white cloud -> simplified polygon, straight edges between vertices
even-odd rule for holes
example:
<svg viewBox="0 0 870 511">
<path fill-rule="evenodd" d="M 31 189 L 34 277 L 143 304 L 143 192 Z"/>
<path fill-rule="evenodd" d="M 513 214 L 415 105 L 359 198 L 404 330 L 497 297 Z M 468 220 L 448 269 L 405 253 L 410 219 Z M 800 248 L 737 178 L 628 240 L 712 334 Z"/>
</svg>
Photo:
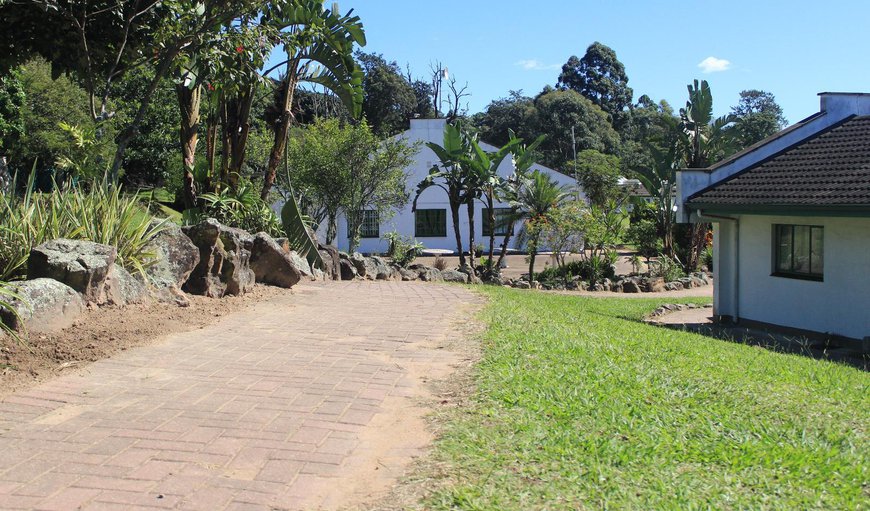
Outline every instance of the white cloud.
<svg viewBox="0 0 870 511">
<path fill-rule="evenodd" d="M 514 63 L 514 65 L 528 71 L 550 70 L 562 68 L 559 64 L 553 64 L 549 65 L 537 60 L 533 59 L 523 59 L 525 60 L 520 60 Z"/>
<path fill-rule="evenodd" d="M 713 56 L 709 56 L 700 62 L 697 66 L 705 73 L 722 72 L 731 68 L 731 62 L 725 59 L 721 59 Z"/>
</svg>

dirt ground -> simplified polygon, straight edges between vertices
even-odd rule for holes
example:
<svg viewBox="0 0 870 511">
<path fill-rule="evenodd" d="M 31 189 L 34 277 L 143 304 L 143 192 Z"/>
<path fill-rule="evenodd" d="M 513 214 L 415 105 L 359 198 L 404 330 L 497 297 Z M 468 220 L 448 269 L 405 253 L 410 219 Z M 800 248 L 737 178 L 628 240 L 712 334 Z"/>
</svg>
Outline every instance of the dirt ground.
<svg viewBox="0 0 870 511">
<path fill-rule="evenodd" d="M 70 327 L 59 332 L 47 334 L 32 334 L 23 345 L 0 333 L 0 397 L 71 370 L 75 369 L 133 347 L 151 344 L 171 334 L 202 328 L 212 323 L 215 319 L 240 310 L 272 297 L 292 293 L 288 290 L 258 284 L 253 291 L 242 297 L 229 297 L 219 300 L 196 296 L 188 296 L 191 306 L 182 308 L 174 304 L 157 303 L 134 305 L 122 308 L 109 306 L 90 309 Z"/>
</svg>

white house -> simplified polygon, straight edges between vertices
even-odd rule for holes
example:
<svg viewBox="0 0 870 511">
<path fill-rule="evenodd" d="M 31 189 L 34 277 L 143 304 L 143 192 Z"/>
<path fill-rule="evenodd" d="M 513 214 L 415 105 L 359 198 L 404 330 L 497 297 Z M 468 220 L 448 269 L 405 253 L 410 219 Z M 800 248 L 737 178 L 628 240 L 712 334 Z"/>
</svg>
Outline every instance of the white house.
<svg viewBox="0 0 870 511">
<path fill-rule="evenodd" d="M 820 112 L 707 169 L 684 170 L 678 173 L 677 197 L 679 221 L 710 222 L 714 225 L 714 314 L 724 320 L 773 325 L 843 337 L 844 341 L 863 340 L 863 350 L 870 344 L 870 94 L 848 93 L 822 93 Z"/>
<path fill-rule="evenodd" d="M 431 187 L 424 191 L 417 202 L 417 210 L 413 213 L 411 201 L 402 209 L 389 218 L 380 219 L 374 211 L 367 212 L 363 227 L 363 234 L 358 251 L 365 253 L 380 253 L 388 250 L 388 242 L 382 238 L 388 232 L 395 231 L 404 236 L 413 237 L 428 249 L 456 250 L 456 242 L 452 228 L 453 222 L 446 194 L 441 188 Z M 424 145 L 429 141 L 442 145 L 446 119 L 415 119 L 410 121 L 410 129 L 399 135 L 409 143 L 420 143 L 420 149 L 411 166 L 406 169 L 409 194 L 413 200 L 417 184 L 427 177 L 431 168 L 439 161 L 434 152 Z M 489 232 L 484 233 L 485 222 L 484 205 L 479 202 L 475 205 L 475 241 L 485 246 L 488 242 Z M 342 213 L 337 220 L 337 234 L 335 243 L 340 250 L 348 250 L 348 228 L 346 219 Z M 557 183 L 567 186 L 575 186 L 574 179 L 552 169 L 536 164 L 531 169 L 549 173 Z M 463 250 L 468 250 L 468 220 L 465 206 L 460 210 L 460 227 L 462 235 Z M 505 159 L 499 168 L 499 174 L 506 177 L 514 171 L 510 159 Z M 499 209 L 507 210 L 508 204 L 497 203 L 494 208 L 496 212 L 496 235 L 502 226 L 498 220 Z M 496 147 L 481 142 L 481 147 L 487 151 L 497 151 Z M 498 247 L 503 242 L 503 236 L 496 237 Z M 511 243 L 511 248 L 515 248 L 516 237 Z"/>
</svg>

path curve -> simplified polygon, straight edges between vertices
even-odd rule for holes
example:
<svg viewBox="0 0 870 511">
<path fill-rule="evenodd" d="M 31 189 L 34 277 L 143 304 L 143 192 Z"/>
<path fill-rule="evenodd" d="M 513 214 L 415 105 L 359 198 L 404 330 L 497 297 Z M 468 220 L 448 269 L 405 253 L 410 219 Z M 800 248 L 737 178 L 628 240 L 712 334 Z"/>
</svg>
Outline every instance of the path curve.
<svg viewBox="0 0 870 511">
<path fill-rule="evenodd" d="M 299 286 L 294 293 L 221 319 L 207 328 L 170 336 L 164 341 L 94 363 L 79 374 L 67 375 L 4 398 L 0 403 L 0 505 L 4 509 L 299 509 L 337 509 L 361 504 L 381 496 L 432 441 L 424 422 L 427 380 L 446 378 L 464 360 L 461 354 L 446 348 L 461 336 L 456 326 L 482 299 L 463 287 L 430 284 L 352 282 Z"/>
</svg>

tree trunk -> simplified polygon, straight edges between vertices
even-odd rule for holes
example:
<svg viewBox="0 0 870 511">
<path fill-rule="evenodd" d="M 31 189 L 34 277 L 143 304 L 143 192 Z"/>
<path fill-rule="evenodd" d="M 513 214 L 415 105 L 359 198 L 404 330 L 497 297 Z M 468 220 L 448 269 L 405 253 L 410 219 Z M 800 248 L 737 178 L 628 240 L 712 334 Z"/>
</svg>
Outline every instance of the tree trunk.
<svg viewBox="0 0 870 511">
<path fill-rule="evenodd" d="M 457 246 L 459 257 L 460 267 L 462 268 L 466 266 L 466 259 L 462 248 L 461 235 L 459 223 L 459 212 L 461 203 L 451 199 L 450 204 L 454 234 Z"/>
<path fill-rule="evenodd" d="M 288 72 L 280 87 L 275 93 L 284 95 L 278 98 L 280 102 L 280 116 L 273 127 L 274 133 L 274 138 L 269 160 L 261 192 L 261 199 L 266 200 L 275 181 L 277 170 L 283 157 L 286 147 L 290 124 L 293 119 L 292 108 L 296 82 L 291 71 L 296 64 L 292 60 L 288 65 Z"/>
<path fill-rule="evenodd" d="M 198 142 L 198 132 L 200 116 L 201 87 L 197 86 L 190 88 L 178 83 L 176 89 L 181 117 L 180 139 L 183 162 L 183 197 L 186 210 L 197 206 L 197 195 L 196 184 L 194 176 L 196 149 Z"/>
<path fill-rule="evenodd" d="M 473 199 L 469 198 L 466 203 L 469 223 L 469 258 L 470 270 L 473 272 L 475 268 L 476 257 L 475 252 L 475 240 L 474 209 L 474 203 Z"/>
<path fill-rule="evenodd" d="M 511 239 L 514 233 L 514 227 L 515 223 L 511 222 L 508 228 L 507 234 L 505 236 L 502 243 L 501 250 L 498 260 L 495 266 L 496 270 L 500 273 L 501 266 L 503 261 L 506 256 L 507 251 L 510 239 Z M 514 214 L 512 211 L 512 217 Z"/>
<path fill-rule="evenodd" d="M 494 202 L 491 193 L 487 195 L 488 217 L 490 227 L 489 246 L 489 254 L 487 264 L 487 275 L 493 275 L 493 263 L 495 243 L 495 235 L 496 227 L 495 223 Z"/>
<path fill-rule="evenodd" d="M 529 260 L 529 281 L 531 285 L 535 280 L 534 273 L 534 269 L 537 249 L 536 242 L 533 243 L 530 243 L 529 248 L 530 246 L 529 255 L 530 259 Z"/>
<path fill-rule="evenodd" d="M 232 188 L 236 188 L 240 177 L 245 158 L 246 146 L 250 129 L 250 114 L 254 96 L 253 86 L 249 86 L 235 97 L 230 99 L 226 102 L 226 124 L 224 128 L 228 145 L 228 153 L 225 157 L 228 161 L 228 182 Z"/>
<path fill-rule="evenodd" d="M 337 235 L 337 226 L 336 215 L 329 214 L 327 221 L 326 244 L 331 245 L 335 239 Z"/>
</svg>

